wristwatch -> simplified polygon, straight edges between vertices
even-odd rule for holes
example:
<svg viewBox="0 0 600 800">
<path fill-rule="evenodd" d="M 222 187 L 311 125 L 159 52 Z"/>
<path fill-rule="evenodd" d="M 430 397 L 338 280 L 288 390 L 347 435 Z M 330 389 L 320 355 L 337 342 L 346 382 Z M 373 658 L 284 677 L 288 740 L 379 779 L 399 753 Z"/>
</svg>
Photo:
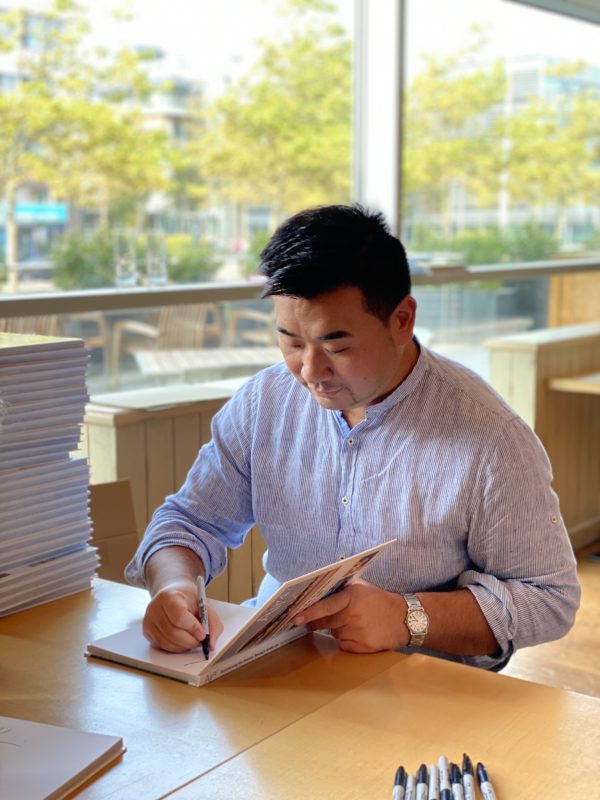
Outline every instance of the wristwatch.
<svg viewBox="0 0 600 800">
<path fill-rule="evenodd" d="M 427 634 L 429 626 L 429 618 L 417 596 L 413 592 L 403 595 L 408 607 L 405 623 L 410 633 L 409 647 L 421 646 Z"/>
</svg>

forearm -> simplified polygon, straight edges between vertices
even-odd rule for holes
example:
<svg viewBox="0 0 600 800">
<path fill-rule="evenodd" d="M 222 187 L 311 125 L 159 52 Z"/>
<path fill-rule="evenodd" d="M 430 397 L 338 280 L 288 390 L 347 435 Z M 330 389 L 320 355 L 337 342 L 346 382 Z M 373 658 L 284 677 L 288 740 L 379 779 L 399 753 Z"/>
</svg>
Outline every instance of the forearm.
<svg viewBox="0 0 600 800">
<path fill-rule="evenodd" d="M 162 548 L 154 553 L 146 563 L 144 574 L 146 584 L 153 598 L 162 588 L 182 582 L 194 582 L 198 576 L 205 576 L 205 570 L 202 560 L 191 550 L 184 547 L 172 546 Z"/>
<path fill-rule="evenodd" d="M 467 656 L 492 655 L 499 651 L 499 646 L 490 627 L 473 594 L 467 588 L 448 592 L 419 592 L 417 595 L 429 617 L 429 629 L 423 645 L 429 649 L 454 655 Z M 403 646 L 408 643 L 408 633 L 406 626 L 402 623 L 404 638 Z M 405 609 L 407 604 L 402 600 Z M 404 611 L 403 621 L 406 615 Z"/>
</svg>

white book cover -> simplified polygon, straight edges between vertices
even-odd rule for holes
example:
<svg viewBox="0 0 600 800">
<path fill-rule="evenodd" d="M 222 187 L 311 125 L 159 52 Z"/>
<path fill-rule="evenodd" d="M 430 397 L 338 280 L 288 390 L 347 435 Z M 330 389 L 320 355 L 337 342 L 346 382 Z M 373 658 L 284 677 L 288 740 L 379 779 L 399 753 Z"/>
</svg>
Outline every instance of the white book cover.
<svg viewBox="0 0 600 800">
<path fill-rule="evenodd" d="M 43 528 L 32 533 L 11 538 L 0 538 L 0 563 L 4 572 L 13 569 L 38 561 L 66 554 L 81 548 L 91 539 L 91 525 L 88 520 L 60 529 L 47 530 Z"/>
<path fill-rule="evenodd" d="M 224 625 L 224 631 L 217 640 L 207 661 L 201 647 L 181 654 L 168 653 L 150 645 L 143 636 L 140 624 L 88 644 L 85 655 L 94 656 L 186 682 L 194 686 L 201 686 L 305 634 L 307 628 L 293 626 L 292 620 L 301 611 L 342 586 L 352 576 L 357 575 L 386 547 L 393 543 L 389 541 L 342 560 L 283 583 L 262 607 L 256 609 L 215 600 L 210 601 Z"/>
<path fill-rule="evenodd" d="M 86 354 L 80 354 L 75 358 L 70 358 L 60 362 L 35 361 L 34 363 L 24 364 L 20 362 L 8 364 L 0 364 L 0 390 L 4 391 L 5 386 L 13 386 L 18 383 L 22 388 L 24 392 L 31 390 L 37 391 L 51 385 L 55 381 L 82 384 L 87 372 L 90 357 Z"/>
<path fill-rule="evenodd" d="M 71 410 L 77 410 L 79 406 L 85 406 L 89 398 L 84 386 L 79 388 L 62 392 L 56 392 L 53 397 L 40 398 L 22 396 L 18 398 L 8 397 L 2 392 L 0 395 L 3 399 L 2 413 L 3 417 L 18 415 L 25 413 L 30 414 L 34 412 L 44 412 L 49 413 L 67 407 Z"/>
<path fill-rule="evenodd" d="M 0 797 L 5 800 L 60 800 L 124 753 L 125 749 L 122 738 L 116 736 L 71 729 L 20 719 L 0 716 Z"/>
<path fill-rule="evenodd" d="M 96 548 L 86 545 L 78 550 L 61 556 L 53 557 L 30 563 L 17 569 L 0 572 L 0 596 L 10 600 L 11 594 L 25 587 L 30 587 L 34 589 L 58 577 L 63 578 L 73 575 L 87 574 L 92 575 L 96 567 L 98 560 Z"/>
<path fill-rule="evenodd" d="M 8 506 L 14 502 L 18 502 L 23 498 L 30 499 L 33 493 L 41 497 L 54 497 L 56 492 L 62 489 L 70 492 L 80 491 L 82 487 L 87 488 L 89 480 L 89 471 L 86 459 L 71 459 L 56 463 L 39 465 L 30 470 L 24 469 L 0 472 L 2 479 L 0 483 L 0 503 L 4 506 Z M 67 465 L 74 464 L 84 461 L 74 469 L 66 469 Z"/>
<path fill-rule="evenodd" d="M 5 444 L 11 443 L 17 444 L 36 441 L 41 442 L 53 439 L 77 436 L 77 442 L 80 436 L 80 422 L 72 422 L 60 424 L 53 424 L 29 429 L 26 425 L 24 428 L 16 430 L 3 430 L 1 426 L 2 417 L 0 415 L 0 443 Z"/>
<path fill-rule="evenodd" d="M 8 332 L 2 332 L 0 335 L 0 353 L 22 353 L 42 351 L 61 351 L 73 349 L 81 349 L 84 345 L 81 339 L 70 337 L 61 337 L 47 336 L 39 334 L 28 334 Z"/>
<path fill-rule="evenodd" d="M 38 526 L 43 525 L 50 527 L 55 527 L 61 522 L 86 519 L 88 515 L 88 504 L 87 489 L 77 498 L 73 498 L 68 501 L 59 499 L 50 501 L 37 507 L 20 511 L 13 509 L 12 513 L 0 513 L 0 530 L 12 532 L 15 534 L 19 531 L 29 531 L 36 522 Z"/>
<path fill-rule="evenodd" d="M 59 484 L 76 474 L 87 477 L 89 473 L 89 467 L 86 457 L 77 458 L 62 458 L 53 463 L 47 463 L 30 467 L 16 468 L 12 470 L 2 471 L 2 480 L 0 484 L 0 497 L 5 493 L 11 495 L 15 487 L 27 484 L 33 487 L 40 484 L 54 483 Z M 53 442 L 51 446 L 62 446 L 70 441 L 69 439 L 61 439 Z M 37 447 L 29 445 L 33 450 Z"/>
<path fill-rule="evenodd" d="M 90 522 L 89 512 L 87 508 L 83 509 L 74 507 L 70 507 L 65 513 L 61 513 L 60 509 L 56 509 L 52 512 L 38 515 L 19 522 L 14 522 L 0 521 L 0 541 L 4 541 L 8 539 L 13 539 L 20 536 L 25 536 L 40 530 L 41 528 L 56 529 L 60 527 L 72 526 Z"/>
<path fill-rule="evenodd" d="M 4 616 L 81 591 L 90 589 L 98 562 L 97 550 L 86 545 L 84 549 L 35 564 L 0 574 L 0 617 Z"/>
</svg>

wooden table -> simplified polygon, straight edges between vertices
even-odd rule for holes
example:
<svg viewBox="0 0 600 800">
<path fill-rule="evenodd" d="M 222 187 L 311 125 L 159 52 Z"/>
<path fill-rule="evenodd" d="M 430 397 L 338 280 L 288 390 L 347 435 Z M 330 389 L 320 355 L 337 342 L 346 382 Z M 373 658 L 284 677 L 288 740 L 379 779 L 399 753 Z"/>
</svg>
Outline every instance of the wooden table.
<svg viewBox="0 0 600 800">
<path fill-rule="evenodd" d="M 498 800 L 561 800 L 578 797 L 598 797 L 597 763 L 600 752 L 600 700 L 415 654 L 335 699 L 176 792 L 172 800 L 219 800 L 242 797 L 246 800 L 332 800 L 390 797 L 395 769 L 401 764 L 414 775 L 420 764 L 436 762 L 441 753 L 460 764 L 464 751 L 487 766 Z"/>
<path fill-rule="evenodd" d="M 94 589 L 0 619 L 0 714 L 122 737 L 128 752 L 76 796 L 117 800 L 151 800 L 162 796 L 238 754 L 404 658 L 394 653 L 358 657 L 340 652 L 335 642 L 324 637 L 306 637 L 209 685 L 200 688 L 83 656 L 86 643 L 140 620 L 149 599 L 144 590 L 97 579 Z"/>
<path fill-rule="evenodd" d="M 122 736 L 128 749 L 123 758 L 81 791 L 77 797 L 148 800 L 169 794 L 176 800 L 226 800 L 240 797 L 264 800 L 389 798 L 395 768 L 402 762 L 411 772 L 442 754 L 459 761 L 464 750 L 489 768 L 499 800 L 558 800 L 567 797 L 597 797 L 597 760 L 600 749 L 600 700 L 418 655 L 407 657 L 392 652 L 360 657 L 339 652 L 336 643 L 322 637 L 305 637 L 200 689 L 128 668 L 83 658 L 85 643 L 139 619 L 148 600 L 144 591 L 99 580 L 94 590 L 0 619 L 0 714 Z"/>
<path fill-rule="evenodd" d="M 172 349 L 140 350 L 133 352 L 140 371 L 146 376 L 162 380 L 176 375 L 184 381 L 191 376 L 214 375 L 218 377 L 235 374 L 239 374 L 241 369 L 248 374 L 281 361 L 282 357 L 279 347 L 255 347 L 223 347 L 196 349 Z"/>
</svg>

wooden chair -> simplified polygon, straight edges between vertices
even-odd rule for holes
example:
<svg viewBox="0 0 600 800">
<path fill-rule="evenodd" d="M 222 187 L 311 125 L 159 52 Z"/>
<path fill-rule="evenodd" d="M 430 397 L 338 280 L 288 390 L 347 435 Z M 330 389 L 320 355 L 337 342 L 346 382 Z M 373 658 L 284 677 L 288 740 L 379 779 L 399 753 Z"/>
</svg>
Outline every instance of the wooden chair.
<svg viewBox="0 0 600 800">
<path fill-rule="evenodd" d="M 277 345 L 277 338 L 275 326 L 275 319 L 273 311 L 266 311 L 250 308 L 233 308 L 230 315 L 229 326 L 229 344 L 234 345 L 254 345 L 268 347 Z"/>
<path fill-rule="evenodd" d="M 113 326 L 110 364 L 111 388 L 116 389 L 119 385 L 119 374 L 121 358 L 126 354 L 132 354 L 139 350 L 192 349 L 221 344 L 223 332 L 221 309 L 216 303 L 164 306 L 158 313 L 155 325 L 138 320 L 121 320 Z"/>
</svg>

